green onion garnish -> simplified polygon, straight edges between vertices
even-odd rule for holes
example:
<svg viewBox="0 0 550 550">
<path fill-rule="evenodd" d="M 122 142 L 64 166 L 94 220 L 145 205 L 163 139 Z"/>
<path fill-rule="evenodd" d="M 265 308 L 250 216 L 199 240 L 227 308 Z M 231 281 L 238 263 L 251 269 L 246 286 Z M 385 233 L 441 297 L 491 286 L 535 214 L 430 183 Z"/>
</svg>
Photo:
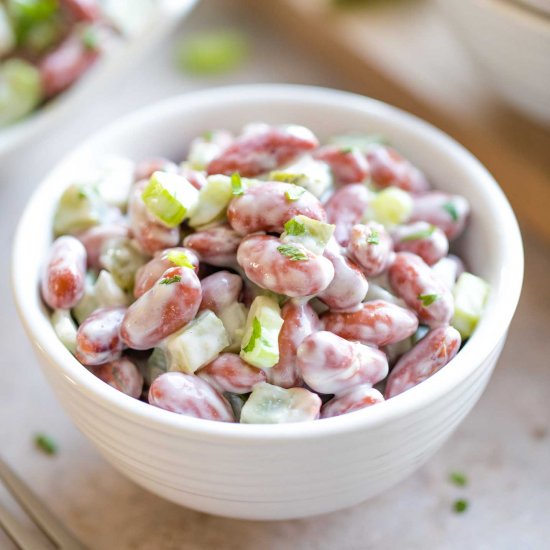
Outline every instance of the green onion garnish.
<svg viewBox="0 0 550 550">
<path fill-rule="evenodd" d="M 454 222 L 455 222 L 459 219 L 459 215 L 455 205 L 451 202 L 447 202 L 442 205 L 442 208 L 448 212 Z"/>
<path fill-rule="evenodd" d="M 58 450 L 58 446 L 54 439 L 47 435 L 42 433 L 40 433 L 35 436 L 34 440 L 36 447 L 46 454 L 51 455 L 55 455 Z"/>
<path fill-rule="evenodd" d="M 299 222 L 294 218 L 284 223 L 284 228 L 285 232 L 289 235 L 296 236 L 301 235 L 306 233 L 306 229 L 304 224 Z"/>
<path fill-rule="evenodd" d="M 430 225 L 427 229 L 415 232 L 402 238 L 400 242 L 406 242 L 411 241 L 418 240 L 430 237 L 432 235 L 436 228 L 434 225 Z"/>
<path fill-rule="evenodd" d="M 261 338 L 262 332 L 262 328 L 260 322 L 257 317 L 254 317 L 252 324 L 252 333 L 250 338 L 247 344 L 243 349 L 244 352 L 250 352 L 254 349 L 257 340 Z"/>
<path fill-rule="evenodd" d="M 468 508 L 469 504 L 467 500 L 465 499 L 457 499 L 453 504 L 453 508 L 456 513 L 461 513 L 465 512 Z"/>
<path fill-rule="evenodd" d="M 370 244 L 378 245 L 379 243 L 379 235 L 378 231 L 374 230 L 373 230 L 367 239 L 367 243 Z"/>
<path fill-rule="evenodd" d="M 427 294 L 425 295 L 418 295 L 418 299 L 422 302 L 423 306 L 427 307 L 434 303 L 435 301 L 439 299 L 439 295 L 437 294 Z"/>
<path fill-rule="evenodd" d="M 180 275 L 176 275 L 172 277 L 167 277 L 160 280 L 159 284 L 168 285 L 181 281 L 181 277 Z"/>
<path fill-rule="evenodd" d="M 281 254 L 287 257 L 292 261 L 304 261 L 309 259 L 307 255 L 301 249 L 296 246 L 292 245 L 281 245 L 276 248 Z"/>
<path fill-rule="evenodd" d="M 449 476 L 449 480 L 455 485 L 460 487 L 464 487 L 468 484 L 468 480 L 465 474 L 464 474 L 460 472 L 452 472 Z"/>
<path fill-rule="evenodd" d="M 293 187 L 289 189 L 285 192 L 285 196 L 287 200 L 292 202 L 296 201 L 305 193 L 306 189 L 297 185 L 293 185 Z"/>
<path fill-rule="evenodd" d="M 231 179 L 232 195 L 241 195 L 245 192 L 242 185 L 242 181 L 239 173 L 237 172 L 236 172 L 231 175 Z"/>
</svg>

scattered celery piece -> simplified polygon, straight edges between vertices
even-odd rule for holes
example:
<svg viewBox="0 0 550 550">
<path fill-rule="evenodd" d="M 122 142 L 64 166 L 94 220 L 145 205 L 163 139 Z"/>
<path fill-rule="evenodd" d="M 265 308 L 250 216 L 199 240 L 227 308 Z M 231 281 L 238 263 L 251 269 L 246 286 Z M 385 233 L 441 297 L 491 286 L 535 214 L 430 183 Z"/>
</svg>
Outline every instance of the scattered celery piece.
<svg viewBox="0 0 550 550">
<path fill-rule="evenodd" d="M 396 187 L 389 187 L 377 193 L 376 193 L 368 207 L 365 217 L 365 221 L 375 220 L 389 228 L 399 224 L 405 223 L 409 218 L 412 212 L 413 206 L 413 201 L 410 194 Z"/>
<path fill-rule="evenodd" d="M 298 215 L 285 223 L 284 227 L 285 231 L 281 236 L 281 241 L 285 243 L 298 243 L 316 254 L 322 254 L 326 247 L 334 232 L 335 226 L 308 217 L 303 215 Z"/>
<path fill-rule="evenodd" d="M 490 285 L 482 279 L 468 272 L 463 272 L 459 277 L 453 288 L 453 293 L 455 304 L 454 316 L 451 323 L 460 333 L 463 340 L 469 337 L 473 332 L 483 312 L 490 290 Z"/>
</svg>

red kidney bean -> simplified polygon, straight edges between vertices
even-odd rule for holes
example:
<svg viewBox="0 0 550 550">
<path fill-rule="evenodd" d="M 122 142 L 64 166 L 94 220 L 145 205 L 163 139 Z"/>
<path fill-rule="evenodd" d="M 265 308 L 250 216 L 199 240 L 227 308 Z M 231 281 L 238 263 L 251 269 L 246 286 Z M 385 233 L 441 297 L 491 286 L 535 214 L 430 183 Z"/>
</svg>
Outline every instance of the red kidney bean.
<svg viewBox="0 0 550 550">
<path fill-rule="evenodd" d="M 138 269 L 135 276 L 134 293 L 135 298 L 138 298 L 154 286 L 154 285 L 166 270 L 177 265 L 170 260 L 170 254 L 184 253 L 190 264 L 194 266 L 194 270 L 197 274 L 199 266 L 199 260 L 195 252 L 187 248 L 181 247 L 175 247 L 157 252 L 153 259 Z"/>
<path fill-rule="evenodd" d="M 76 20 L 81 21 L 94 21 L 100 18 L 101 12 L 100 7 L 97 0 L 61 0 L 61 5 L 67 9 Z"/>
<path fill-rule="evenodd" d="M 333 398 L 324 405 L 321 410 L 321 418 L 328 418 L 353 412 L 376 404 L 384 401 L 383 395 L 377 390 L 368 385 L 359 385 L 354 387 L 337 397 Z"/>
<path fill-rule="evenodd" d="M 254 232 L 261 231 L 282 233 L 284 229 L 284 224 L 293 217 L 300 214 L 316 220 L 325 221 L 326 217 L 324 209 L 318 199 L 308 191 L 304 191 L 302 195 L 296 200 L 289 200 L 285 194 L 294 191 L 296 186 L 292 184 L 280 182 L 266 182 L 259 185 L 245 190 L 243 194 L 232 199 L 228 206 L 227 215 L 231 227 L 241 235 L 246 235 Z"/>
<path fill-rule="evenodd" d="M 320 329 L 321 325 L 318 316 L 310 305 L 304 301 L 291 299 L 283 306 L 281 313 L 283 324 L 278 338 L 279 348 L 279 360 L 277 364 L 266 371 L 268 382 L 284 388 L 291 388 L 302 384 L 302 380 L 296 365 L 297 348 L 306 337 Z"/>
<path fill-rule="evenodd" d="M 141 396 L 144 382 L 143 377 L 136 365 L 126 357 L 121 358 L 101 365 L 91 367 L 90 371 L 106 383 L 125 394 L 137 399 Z"/>
<path fill-rule="evenodd" d="M 328 287 L 334 276 L 334 269 L 331 262 L 322 256 L 316 255 L 301 245 L 292 245 L 304 259 L 295 260 L 283 254 L 279 249 L 283 243 L 275 237 L 262 235 L 255 235 L 244 239 L 238 249 L 237 260 L 250 280 L 261 287 L 268 290 L 291 297 L 311 296 L 316 294 Z"/>
<path fill-rule="evenodd" d="M 342 246 L 347 246 L 349 239 L 352 226 L 360 222 L 369 203 L 373 193 L 363 184 L 351 184 L 345 186 L 334 193 L 325 205 L 325 209 L 328 222 L 336 226 L 334 236 L 338 243 Z"/>
<path fill-rule="evenodd" d="M 44 56 L 39 65 L 43 89 L 46 97 L 51 97 L 59 93 L 67 88 L 75 82 L 95 62 L 99 55 L 99 51 L 93 48 L 86 47 L 79 33 L 75 32 L 66 38 L 56 49 Z"/>
<path fill-rule="evenodd" d="M 220 271 L 201 279 L 202 299 L 199 311 L 206 309 L 210 310 L 217 314 L 226 307 L 238 301 L 241 292 L 243 287 L 243 281 L 239 275 L 225 271 Z"/>
<path fill-rule="evenodd" d="M 384 346 L 398 342 L 407 338 L 414 334 L 418 327 L 418 319 L 414 313 L 397 305 L 381 300 L 377 300 L 364 303 L 358 311 L 342 313 L 328 311 L 320 317 L 325 329 L 345 339 L 359 341 L 367 345 Z"/>
<path fill-rule="evenodd" d="M 356 261 L 364 273 L 369 277 L 375 277 L 384 272 L 389 264 L 392 257 L 393 245 L 390 235 L 382 225 L 376 222 L 370 222 L 366 224 L 357 224 L 352 227 L 348 247 L 348 252 L 351 258 Z"/>
<path fill-rule="evenodd" d="M 470 206 L 467 200 L 463 197 L 436 191 L 413 197 L 413 209 L 410 220 L 413 221 L 425 221 L 440 228 L 445 234 L 450 241 L 456 238 L 463 232 L 470 210 Z"/>
<path fill-rule="evenodd" d="M 174 267 L 165 271 L 161 279 L 150 289 L 133 303 L 127 310 L 122 323 L 121 332 L 121 337 L 130 348 L 139 350 L 150 349 L 154 347 L 163 339 L 181 328 L 194 318 L 198 310 L 202 298 L 200 282 L 196 274 L 192 269 L 184 267 Z"/>
<path fill-rule="evenodd" d="M 386 399 L 393 397 L 413 387 L 427 379 L 444 366 L 454 357 L 460 348 L 461 340 L 459 332 L 451 326 L 434 328 L 408 352 L 403 355 L 398 361 L 388 377 L 385 392 Z"/>
<path fill-rule="evenodd" d="M 288 163 L 300 156 L 300 155 L 317 147 L 319 142 L 310 131 L 302 127 L 288 126 L 290 127 L 267 127 L 255 132 L 243 134 L 232 142 L 219 156 L 210 162 L 207 168 L 208 174 L 223 174 L 230 175 L 237 171 L 242 177 L 253 177 L 268 172 Z"/>
<path fill-rule="evenodd" d="M 452 254 L 451 253 L 431 266 L 433 272 L 439 280 L 441 280 L 451 291 L 459 276 L 466 270 L 463 262 L 459 257 Z"/>
<path fill-rule="evenodd" d="M 330 167 L 336 182 L 337 183 L 343 185 L 362 182 L 368 178 L 370 174 L 369 165 L 364 155 L 357 149 L 346 148 L 335 145 L 326 145 L 316 150 L 312 156 L 316 159 L 326 162 Z"/>
<path fill-rule="evenodd" d="M 221 225 L 212 228 L 196 232 L 184 238 L 183 244 L 194 251 L 199 257 L 201 261 L 217 267 L 236 267 L 237 263 L 236 258 L 237 250 L 242 238 L 237 232 L 227 225 Z"/>
<path fill-rule="evenodd" d="M 75 306 L 83 296 L 85 291 L 86 257 L 86 251 L 82 243 L 72 236 L 62 236 L 55 240 L 50 250 L 43 273 L 41 284 L 41 294 L 47 305 L 54 309 L 69 309 Z"/>
<path fill-rule="evenodd" d="M 96 270 L 101 269 L 100 256 L 107 242 L 112 239 L 129 238 L 130 232 L 127 226 L 120 223 L 113 223 L 111 224 L 104 224 L 95 226 L 76 236 L 84 245 L 87 255 L 87 264 L 89 268 Z"/>
<path fill-rule="evenodd" d="M 239 355 L 232 353 L 222 353 L 213 361 L 196 372 L 198 376 L 207 382 L 216 390 L 220 392 L 229 392 L 237 394 L 242 394 L 251 392 L 254 386 L 259 383 L 266 381 L 266 375 L 264 371 L 254 367 L 245 362 Z"/>
<path fill-rule="evenodd" d="M 325 394 L 339 394 L 348 390 L 354 386 L 364 384 L 373 385 L 386 377 L 388 372 L 388 364 L 385 354 L 380 350 L 357 343 L 348 341 L 328 331 L 321 331 L 308 336 L 299 346 L 297 352 L 297 366 L 306 384 L 314 391 Z"/>
<path fill-rule="evenodd" d="M 454 310 L 454 301 L 450 290 L 438 279 L 430 268 L 420 257 L 408 252 L 400 252 L 396 254 L 395 259 L 388 271 L 389 282 L 396 294 L 403 299 L 408 306 L 415 310 L 420 320 L 432 328 L 450 323 Z"/>
<path fill-rule="evenodd" d="M 398 226 L 392 231 L 392 237 L 394 244 L 394 250 L 398 252 L 405 251 L 413 253 L 421 257 L 430 266 L 434 264 L 447 255 L 449 247 L 448 239 L 443 231 L 437 227 L 426 222 L 420 221 L 409 224 Z"/>
<path fill-rule="evenodd" d="M 419 193 L 429 190 L 430 186 L 425 176 L 422 172 L 403 157 L 393 148 L 384 146 L 380 146 L 372 149 L 367 153 L 372 179 L 379 187 L 385 187 L 394 186 L 413 193 Z"/>
<path fill-rule="evenodd" d="M 156 157 L 139 162 L 136 166 L 134 176 L 134 181 L 149 180 L 155 171 L 159 171 L 173 173 L 179 173 L 179 167 L 173 162 L 168 159 L 160 157 Z"/>
<path fill-rule="evenodd" d="M 234 417 L 229 403 L 213 388 L 198 376 L 185 374 L 180 372 L 168 372 L 157 377 L 153 382 L 149 390 L 148 402 L 152 405 L 170 411 L 192 417 L 225 422 L 234 422 Z"/>
<path fill-rule="evenodd" d="M 131 231 L 134 237 L 143 251 L 151 255 L 160 250 L 177 246 L 180 238 L 180 234 L 179 227 L 169 228 L 156 219 L 148 210 L 141 197 L 143 191 L 148 181 L 141 181 L 135 184 L 130 194 L 128 205 L 128 213 Z"/>
<path fill-rule="evenodd" d="M 90 315 L 86 319 L 78 328 L 76 340 L 76 357 L 83 365 L 98 365 L 112 361 L 120 358 L 125 347 L 124 343 L 120 337 L 120 330 L 126 309 L 121 307 L 116 307 L 112 308 L 103 308 L 95 311 Z"/>
<path fill-rule="evenodd" d="M 354 310 L 359 308 L 367 293 L 368 289 L 368 284 L 367 280 L 359 268 L 342 254 L 336 241 L 332 238 L 323 255 L 331 262 L 334 268 L 334 277 L 328 287 L 316 296 L 327 305 L 332 310 Z"/>
</svg>

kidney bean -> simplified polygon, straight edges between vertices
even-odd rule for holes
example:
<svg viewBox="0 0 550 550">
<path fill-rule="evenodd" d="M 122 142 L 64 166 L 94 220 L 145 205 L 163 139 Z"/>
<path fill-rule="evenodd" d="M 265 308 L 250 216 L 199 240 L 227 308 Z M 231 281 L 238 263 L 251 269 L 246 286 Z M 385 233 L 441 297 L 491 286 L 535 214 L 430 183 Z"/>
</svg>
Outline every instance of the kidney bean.
<svg viewBox="0 0 550 550">
<path fill-rule="evenodd" d="M 101 13 L 100 7 L 97 0 L 61 0 L 61 5 L 68 10 L 75 19 L 79 21 L 95 21 L 100 17 Z"/>
<path fill-rule="evenodd" d="M 373 385 L 386 377 L 388 372 L 388 363 L 385 355 L 382 351 L 357 343 L 348 341 L 328 331 L 321 331 L 310 335 L 299 346 L 297 352 L 297 366 L 306 384 L 316 392 L 327 394 L 340 394 L 357 385 L 366 384 Z"/>
<path fill-rule="evenodd" d="M 101 269 L 100 256 L 107 242 L 113 239 L 126 239 L 130 237 L 130 232 L 127 226 L 120 223 L 114 223 L 110 224 L 104 224 L 92 227 L 76 237 L 81 241 L 85 248 L 87 253 L 87 262 L 88 268 L 96 270 Z"/>
<path fill-rule="evenodd" d="M 312 156 L 316 159 L 326 162 L 330 167 L 337 184 L 343 185 L 362 182 L 368 178 L 370 174 L 369 165 L 365 157 L 358 149 L 346 148 L 335 145 L 326 145 L 316 150 Z"/>
<path fill-rule="evenodd" d="M 302 300 L 291 299 L 283 306 L 281 313 L 283 324 L 278 338 L 279 350 L 279 361 L 275 366 L 267 370 L 267 379 L 269 383 L 285 388 L 289 388 L 301 385 L 302 381 L 300 374 L 296 366 L 296 359 L 298 347 L 306 337 L 320 329 L 321 325 L 318 316 L 310 305 Z"/>
<path fill-rule="evenodd" d="M 332 310 L 353 310 L 359 308 L 367 293 L 368 289 L 368 284 L 367 280 L 359 268 L 342 254 L 336 241 L 332 238 L 323 255 L 331 262 L 334 268 L 334 277 L 328 287 L 316 296 L 327 305 Z"/>
<path fill-rule="evenodd" d="M 396 294 L 403 299 L 408 306 L 415 310 L 420 320 L 432 328 L 450 323 L 454 309 L 454 301 L 450 290 L 436 277 L 431 269 L 420 257 L 408 252 L 400 252 L 396 254 L 395 259 L 388 271 L 389 282 Z"/>
<path fill-rule="evenodd" d="M 202 300 L 198 311 L 206 309 L 210 310 L 217 314 L 222 310 L 232 304 L 238 301 L 241 292 L 243 287 L 243 282 L 240 276 L 226 271 L 219 271 L 201 280 L 202 296 Z"/>
<path fill-rule="evenodd" d="M 385 271 L 390 262 L 392 257 L 393 247 L 392 239 L 386 229 L 380 224 L 376 222 L 369 222 L 366 224 L 357 224 L 352 227 L 348 247 L 348 252 L 351 258 L 356 261 L 364 273 L 369 277 L 376 277 Z"/>
<path fill-rule="evenodd" d="M 450 241 L 456 238 L 463 232 L 470 210 L 470 205 L 464 197 L 436 191 L 413 197 L 413 209 L 410 220 L 413 221 L 424 221 L 436 226 L 442 230 Z"/>
<path fill-rule="evenodd" d="M 424 174 L 416 167 L 398 153 L 395 149 L 385 146 L 379 146 L 370 150 L 367 155 L 371 173 L 371 179 L 380 187 L 387 187 L 394 186 L 413 193 L 419 193 L 429 190 L 430 186 Z"/>
<path fill-rule="evenodd" d="M 85 321 L 80 325 L 77 332 L 76 347 L 76 357 L 83 365 L 98 365 L 112 361 L 120 358 L 125 347 L 124 343 L 120 337 L 120 329 L 126 310 L 124 307 L 114 307 L 112 308 L 103 308 L 97 310 L 87 317 Z"/>
<path fill-rule="evenodd" d="M 447 255 L 449 247 L 448 239 L 443 231 L 437 227 L 426 222 L 420 221 L 409 224 L 398 226 L 392 231 L 392 237 L 394 244 L 394 250 L 398 252 L 405 251 L 413 253 L 421 257 L 430 266 L 434 264 L 442 258 Z"/>
<path fill-rule="evenodd" d="M 237 232 L 227 225 L 221 225 L 212 228 L 196 232 L 185 237 L 183 244 L 195 252 L 199 257 L 201 261 L 217 267 L 235 267 L 237 264 L 236 258 L 237 250 L 242 238 Z"/>
<path fill-rule="evenodd" d="M 185 374 L 180 372 L 168 372 L 157 377 L 153 382 L 149 390 L 148 400 L 151 405 L 170 411 L 192 417 L 225 422 L 234 422 L 234 417 L 229 403 L 213 388 L 205 381 L 198 376 Z"/>
<path fill-rule="evenodd" d="M 306 189 L 297 200 L 289 200 L 285 194 L 293 192 L 296 188 L 293 184 L 278 182 L 266 182 L 257 186 L 249 188 L 241 195 L 232 199 L 228 206 L 227 215 L 229 223 L 238 234 L 245 235 L 259 231 L 283 233 L 284 223 L 297 215 L 301 214 L 316 220 L 325 221 L 326 217 L 324 209 L 318 199 Z"/>
<path fill-rule="evenodd" d="M 343 187 L 334 193 L 325 205 L 325 209 L 328 222 L 336 226 L 334 236 L 338 243 L 342 246 L 347 246 L 349 239 L 352 226 L 360 222 L 369 203 L 372 197 L 372 193 L 364 184 L 351 184 Z"/>
<path fill-rule="evenodd" d="M 141 396 L 144 382 L 143 377 L 138 368 L 132 361 L 125 357 L 100 365 L 91 367 L 90 371 L 106 383 L 125 394 L 137 399 Z"/>
<path fill-rule="evenodd" d="M 207 382 L 215 389 L 220 392 L 229 392 L 237 394 L 242 394 L 251 392 L 254 386 L 259 383 L 266 381 L 266 375 L 264 371 L 254 367 L 245 362 L 239 355 L 232 353 L 223 353 L 210 363 L 196 372 L 198 376 Z"/>
<path fill-rule="evenodd" d="M 314 295 L 327 288 L 334 276 L 334 269 L 331 262 L 326 258 L 314 254 L 301 245 L 293 245 L 304 259 L 296 260 L 284 255 L 279 249 L 283 243 L 275 237 L 262 235 L 256 235 L 245 238 L 239 247 L 237 254 L 237 260 L 249 279 L 260 287 L 291 297 L 309 296 Z"/>
<path fill-rule="evenodd" d="M 384 346 L 398 342 L 413 335 L 418 327 L 418 319 L 414 313 L 397 305 L 381 300 L 377 300 L 364 303 L 359 311 L 349 312 L 327 312 L 320 317 L 325 329 L 345 339 L 359 341 L 367 345 Z"/>
<path fill-rule="evenodd" d="M 130 194 L 128 205 L 128 213 L 131 231 L 134 237 L 143 251 L 151 255 L 160 250 L 177 246 L 180 238 L 180 234 L 179 227 L 169 228 L 156 219 L 148 210 L 141 197 L 143 191 L 148 182 L 144 180 L 135 184 Z"/>
<path fill-rule="evenodd" d="M 150 349 L 159 344 L 161 340 L 181 328 L 194 318 L 198 310 L 202 298 L 200 282 L 196 274 L 192 269 L 184 267 L 174 267 L 165 271 L 161 279 L 150 289 L 133 303 L 127 310 L 122 323 L 121 332 L 122 339 L 130 348 L 139 350 Z"/>
<path fill-rule="evenodd" d="M 230 175 L 237 171 L 242 177 L 253 177 L 270 171 L 290 162 L 306 152 L 318 147 L 318 142 L 314 135 L 304 127 L 290 126 L 286 127 L 267 127 L 254 132 L 244 134 L 236 139 L 216 158 L 207 165 L 207 174 L 223 174 Z"/>
<path fill-rule="evenodd" d="M 325 403 L 321 410 L 321 418 L 328 418 L 353 412 L 376 404 L 384 401 L 383 395 L 377 390 L 368 385 L 358 385 Z"/>
<path fill-rule="evenodd" d="M 86 47 L 82 38 L 77 31 L 70 35 L 54 50 L 43 57 L 39 64 L 39 68 L 44 93 L 48 98 L 56 95 L 70 86 L 95 62 L 99 55 L 99 51 L 93 48 Z"/>
<path fill-rule="evenodd" d="M 82 243 L 72 236 L 63 236 L 56 239 L 50 249 L 42 276 L 41 287 L 41 292 L 44 302 L 53 309 L 69 309 L 75 306 L 83 296 L 85 291 L 86 257 L 86 251 Z"/>
<path fill-rule="evenodd" d="M 170 260 L 170 255 L 173 254 L 183 253 L 194 268 L 194 270 L 197 274 L 199 266 L 199 260 L 195 252 L 187 248 L 181 247 L 174 247 L 156 253 L 153 259 L 139 268 L 135 274 L 134 295 L 137 299 L 150 289 L 163 274 L 168 269 L 177 265 Z"/>
<path fill-rule="evenodd" d="M 451 326 L 434 328 L 408 352 L 401 357 L 392 370 L 388 378 L 385 391 L 386 400 L 393 397 L 413 387 L 427 379 L 444 366 L 454 357 L 460 348 L 461 340 L 459 332 Z"/>
<path fill-rule="evenodd" d="M 439 280 L 441 280 L 451 291 L 459 276 L 465 271 L 465 266 L 461 259 L 457 256 L 450 254 L 438 261 L 438 262 L 431 266 L 433 272 Z"/>
<path fill-rule="evenodd" d="M 171 173 L 179 173 L 179 167 L 173 162 L 168 159 L 160 157 L 155 158 L 147 159 L 138 163 L 135 168 L 134 179 L 137 182 L 143 180 L 149 180 L 155 171 L 159 171 Z"/>
</svg>

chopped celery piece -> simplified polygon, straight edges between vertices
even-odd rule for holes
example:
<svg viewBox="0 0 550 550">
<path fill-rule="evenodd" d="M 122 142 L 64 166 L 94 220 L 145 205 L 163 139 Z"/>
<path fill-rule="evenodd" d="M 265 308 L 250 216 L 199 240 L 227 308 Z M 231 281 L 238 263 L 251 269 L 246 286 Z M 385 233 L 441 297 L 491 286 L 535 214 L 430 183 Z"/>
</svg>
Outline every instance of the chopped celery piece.
<svg viewBox="0 0 550 550">
<path fill-rule="evenodd" d="M 298 215 L 285 223 L 284 227 L 285 231 L 281 236 L 281 241 L 285 243 L 298 243 L 316 254 L 323 254 L 326 247 L 334 232 L 336 226 L 315 220 L 303 215 Z"/>
<path fill-rule="evenodd" d="M 0 58 L 8 53 L 14 48 L 16 43 L 16 39 L 15 34 L 10 21 L 9 17 L 3 4 L 0 4 Z"/>
<path fill-rule="evenodd" d="M 149 357 L 146 365 L 144 369 L 144 377 L 148 385 L 151 385 L 154 380 L 159 376 L 167 372 L 168 368 L 166 353 L 160 348 L 154 348 L 153 353 Z"/>
<path fill-rule="evenodd" d="M 148 210 L 158 219 L 164 224 L 169 227 L 175 227 L 182 223 L 184 219 L 190 215 L 197 205 L 199 197 L 199 193 L 197 189 L 183 177 L 176 174 L 166 172 L 156 171 L 152 175 L 148 184 L 143 191 L 142 198 Z"/>
<path fill-rule="evenodd" d="M 353 134 L 333 136 L 329 141 L 329 143 L 340 146 L 343 148 L 355 148 L 364 153 L 368 152 L 372 149 L 381 145 L 387 145 L 389 142 L 384 138 L 378 135 L 373 134 L 369 134 L 351 133 Z"/>
<path fill-rule="evenodd" d="M 191 168 L 195 170 L 205 170 L 208 164 L 221 153 L 221 148 L 219 144 L 202 139 L 196 139 L 191 144 L 187 160 Z"/>
<path fill-rule="evenodd" d="M 390 292 L 383 287 L 369 280 L 369 285 L 365 301 L 383 300 L 387 302 L 402 306 L 404 306 L 404 302 L 400 299 L 395 296 Z"/>
<path fill-rule="evenodd" d="M 72 308 L 72 314 L 79 325 L 83 323 L 88 316 L 99 307 L 95 294 L 94 288 L 96 279 L 94 272 L 88 271 L 85 278 L 85 291 L 83 296 L 77 304 Z"/>
<path fill-rule="evenodd" d="M 100 307 L 117 307 L 129 305 L 129 297 L 116 282 L 112 274 L 105 270 L 101 270 L 94 286 L 94 291 L 96 299 Z"/>
<path fill-rule="evenodd" d="M 97 189 L 100 196 L 106 204 L 124 209 L 126 206 L 131 187 L 134 181 L 135 163 L 129 159 L 117 156 L 103 158 L 98 164 L 97 168 L 91 178 Z"/>
<path fill-rule="evenodd" d="M 383 224 L 385 227 L 390 228 L 396 225 L 404 223 L 408 220 L 412 212 L 413 206 L 413 201 L 410 194 L 396 187 L 390 187 L 375 194 L 365 214 L 365 221 L 369 221 L 373 220 Z"/>
<path fill-rule="evenodd" d="M 137 270 L 148 261 L 148 257 L 143 254 L 130 239 L 121 238 L 109 240 L 107 244 L 102 251 L 100 258 L 100 263 L 112 276 L 117 285 L 123 290 L 128 292 L 132 291 Z"/>
<path fill-rule="evenodd" d="M 95 187 L 91 185 L 83 184 L 73 184 L 66 189 L 59 200 L 55 214 L 53 226 L 55 235 L 57 236 L 65 234 L 77 234 L 93 226 L 100 224 L 105 214 L 105 205 L 102 201 Z"/>
<path fill-rule="evenodd" d="M 284 168 L 271 172 L 269 178 L 274 181 L 280 181 L 297 185 L 303 187 L 317 197 L 321 197 L 333 184 L 333 180 L 331 171 L 328 165 L 324 162 L 313 159 L 311 156 L 305 156 L 296 162 Z"/>
<path fill-rule="evenodd" d="M 76 343 L 77 327 L 71 315 L 70 311 L 58 309 L 51 314 L 51 322 L 55 332 L 60 340 L 71 353 L 74 354 L 76 350 Z"/>
<path fill-rule="evenodd" d="M 490 290 L 490 286 L 486 281 L 468 272 L 464 272 L 459 277 L 453 288 L 454 304 L 454 316 L 450 324 L 459 331 L 463 340 L 469 337 L 473 332 L 483 312 Z"/>
<path fill-rule="evenodd" d="M 187 38 L 178 45 L 176 53 L 177 64 L 182 70 L 192 74 L 203 75 L 224 73 L 233 69 L 243 62 L 247 54 L 248 48 L 247 37 L 238 31 L 223 30 L 197 34 Z"/>
<path fill-rule="evenodd" d="M 230 342 L 226 349 L 223 351 L 234 352 L 239 352 L 240 350 L 248 313 L 248 310 L 245 305 L 239 302 L 234 302 L 220 311 L 218 315 L 224 326 L 228 335 Z"/>
<path fill-rule="evenodd" d="M 296 388 L 286 389 L 263 382 L 256 385 L 248 399 L 241 410 L 240 422 L 250 424 L 272 424 L 312 420 L 315 416 L 316 409 L 320 407 L 320 399 L 315 394 L 303 388 Z"/>
<path fill-rule="evenodd" d="M 222 322 L 211 310 L 204 310 L 196 318 L 179 331 L 167 337 L 162 344 L 162 348 L 166 353 L 169 371 L 179 371 L 190 374 L 212 361 L 222 351 L 230 344 L 229 338 Z"/>
<path fill-rule="evenodd" d="M 259 368 L 269 368 L 274 366 L 279 360 L 279 351 L 278 338 L 283 322 L 280 308 L 276 300 L 270 297 L 264 296 L 258 296 L 254 300 L 249 311 L 242 341 L 240 354 L 242 358 L 250 364 Z"/>
<path fill-rule="evenodd" d="M 197 227 L 202 226 L 224 215 L 227 207 L 230 201 L 233 197 L 231 179 L 229 176 L 221 175 L 208 176 L 206 184 L 201 189 L 198 195 L 198 203 L 196 208 L 189 220 L 190 227 Z"/>
<path fill-rule="evenodd" d="M 32 112 L 42 99 L 43 95 L 42 90 L 41 77 L 38 69 L 31 64 L 21 59 L 10 59 L 0 64 L 0 127 L 10 124 L 22 118 Z"/>
</svg>

